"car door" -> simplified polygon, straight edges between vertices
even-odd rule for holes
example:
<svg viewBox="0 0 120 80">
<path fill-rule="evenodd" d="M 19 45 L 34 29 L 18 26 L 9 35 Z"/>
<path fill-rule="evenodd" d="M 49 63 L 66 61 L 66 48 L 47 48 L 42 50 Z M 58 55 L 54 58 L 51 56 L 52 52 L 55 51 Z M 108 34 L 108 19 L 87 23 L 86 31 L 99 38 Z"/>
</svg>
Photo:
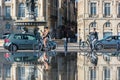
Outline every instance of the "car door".
<svg viewBox="0 0 120 80">
<path fill-rule="evenodd" d="M 29 49 L 29 41 L 27 35 L 28 34 L 22 34 L 22 38 L 21 43 L 22 41 L 21 45 L 22 49 L 26 50 Z"/>
<path fill-rule="evenodd" d="M 115 48 L 115 47 L 117 43 L 115 38 L 117 38 L 115 36 L 111 36 L 107 38 L 106 38 L 103 44 L 104 44 L 104 47 L 109 49 L 114 48 Z"/>
<path fill-rule="evenodd" d="M 118 36 L 113 36 L 113 38 L 111 42 L 109 43 L 112 43 L 108 46 L 112 46 L 112 48 L 116 49 L 117 48 Z"/>
<path fill-rule="evenodd" d="M 27 48 L 30 49 L 34 49 L 35 47 L 36 44 L 37 46 L 37 40 L 35 36 L 33 35 L 27 34 L 25 35 L 27 38 Z"/>
<path fill-rule="evenodd" d="M 23 38 L 23 34 L 15 34 L 14 37 L 14 39 L 12 39 L 12 42 L 17 45 L 19 49 L 24 49 L 26 47 L 25 42 Z"/>
</svg>

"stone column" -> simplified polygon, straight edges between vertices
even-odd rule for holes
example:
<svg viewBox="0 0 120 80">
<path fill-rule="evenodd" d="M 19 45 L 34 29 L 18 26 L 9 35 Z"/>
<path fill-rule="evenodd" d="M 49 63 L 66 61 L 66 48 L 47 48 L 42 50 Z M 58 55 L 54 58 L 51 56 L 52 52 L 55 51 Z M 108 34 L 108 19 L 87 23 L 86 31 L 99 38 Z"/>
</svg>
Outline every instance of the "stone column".
<svg viewBox="0 0 120 80">
<path fill-rule="evenodd" d="M 4 4 L 3 6 L 4 1 L 2 0 L 1 1 L 1 16 L 5 16 L 3 15 L 4 13 Z"/>
<path fill-rule="evenodd" d="M 103 68 L 102 67 L 104 66 L 99 66 L 99 73 L 98 77 L 99 75 L 99 80 L 103 80 Z"/>
<path fill-rule="evenodd" d="M 18 11 L 19 10 L 15 8 L 18 8 L 16 7 L 17 3 L 15 2 L 18 0 L 12 0 L 11 10 L 11 14 L 15 20 L 17 15 L 16 14 Z"/>
<path fill-rule="evenodd" d="M 11 79 L 13 80 L 17 80 L 17 74 L 16 76 L 17 72 L 16 74 L 17 70 L 16 72 L 17 66 L 15 65 L 16 64 L 12 65 L 11 72 Z"/>
<path fill-rule="evenodd" d="M 40 0 L 40 7 L 39 5 L 40 9 L 40 17 L 43 17 L 43 11 L 44 13 L 43 9 L 44 11 L 43 7 L 44 3 L 43 5 L 43 0 Z"/>
<path fill-rule="evenodd" d="M 61 61 L 62 63 L 62 58 L 58 57 L 57 62 L 58 60 L 58 80 L 62 80 L 61 71 L 61 66 L 62 68 Z"/>
</svg>

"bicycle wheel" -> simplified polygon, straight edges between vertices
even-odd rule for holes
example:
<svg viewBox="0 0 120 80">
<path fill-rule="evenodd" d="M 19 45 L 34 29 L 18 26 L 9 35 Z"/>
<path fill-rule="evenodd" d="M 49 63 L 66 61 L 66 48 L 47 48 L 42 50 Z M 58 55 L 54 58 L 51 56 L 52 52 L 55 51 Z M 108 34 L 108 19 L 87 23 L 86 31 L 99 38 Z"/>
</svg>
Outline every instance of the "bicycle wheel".
<svg viewBox="0 0 120 80">
<path fill-rule="evenodd" d="M 83 43 L 82 41 L 80 47 L 84 49 L 89 47 L 89 45 L 85 40 Z"/>
</svg>

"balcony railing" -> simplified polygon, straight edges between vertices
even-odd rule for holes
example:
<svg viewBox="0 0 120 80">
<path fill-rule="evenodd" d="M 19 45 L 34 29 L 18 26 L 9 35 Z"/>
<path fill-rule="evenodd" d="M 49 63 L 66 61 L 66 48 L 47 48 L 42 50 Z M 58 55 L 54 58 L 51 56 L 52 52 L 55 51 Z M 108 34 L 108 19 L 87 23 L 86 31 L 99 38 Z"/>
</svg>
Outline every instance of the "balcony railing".
<svg viewBox="0 0 120 80">
<path fill-rule="evenodd" d="M 93 18 L 91 17 L 95 18 L 93 17 L 98 17 L 98 15 L 96 14 L 92 15 L 94 14 L 90 14 L 89 17 Z"/>
<path fill-rule="evenodd" d="M 107 15 L 103 14 L 104 19 L 105 18 L 110 18 L 114 16 L 112 15 Z"/>
</svg>

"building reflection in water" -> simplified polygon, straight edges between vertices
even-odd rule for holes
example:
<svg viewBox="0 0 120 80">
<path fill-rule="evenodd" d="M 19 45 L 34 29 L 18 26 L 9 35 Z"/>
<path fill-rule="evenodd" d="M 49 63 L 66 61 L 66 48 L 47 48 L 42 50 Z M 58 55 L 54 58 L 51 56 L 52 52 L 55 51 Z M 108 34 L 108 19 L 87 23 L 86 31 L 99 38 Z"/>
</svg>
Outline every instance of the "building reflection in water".
<svg viewBox="0 0 120 80">
<path fill-rule="evenodd" d="M 47 71 L 44 70 L 43 65 L 40 64 L 26 63 L 21 62 L 19 63 L 14 62 L 14 63 L 9 62 L 4 58 L 1 56 L 5 53 L 0 54 L 1 55 L 0 68 L 0 80 L 6 80 L 4 79 L 11 80 L 31 80 L 31 79 L 34 74 L 34 79 L 37 80 L 104 80 L 102 79 L 107 80 L 105 79 L 112 80 L 120 79 L 120 58 L 119 53 L 113 53 L 115 54 L 109 53 L 96 53 L 98 58 L 98 62 L 95 69 L 93 63 L 91 63 L 91 62 L 87 55 L 88 53 L 81 52 L 67 53 L 67 55 L 66 55 L 63 53 L 58 53 L 58 52 L 53 55 L 52 54 L 54 53 L 48 54 L 50 58 L 49 70 Z"/>
</svg>

